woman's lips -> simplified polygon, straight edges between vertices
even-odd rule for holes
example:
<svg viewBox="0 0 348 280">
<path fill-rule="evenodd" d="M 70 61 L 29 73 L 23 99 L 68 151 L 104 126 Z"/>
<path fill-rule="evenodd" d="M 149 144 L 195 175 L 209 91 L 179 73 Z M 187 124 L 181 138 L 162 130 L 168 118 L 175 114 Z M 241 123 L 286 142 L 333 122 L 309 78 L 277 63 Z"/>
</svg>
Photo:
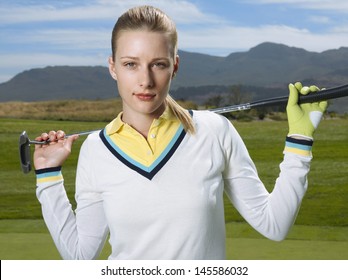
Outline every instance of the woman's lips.
<svg viewBox="0 0 348 280">
<path fill-rule="evenodd" d="M 155 94 L 139 93 L 135 94 L 135 96 L 139 99 L 143 101 L 148 101 L 152 100 L 155 96 Z"/>
</svg>

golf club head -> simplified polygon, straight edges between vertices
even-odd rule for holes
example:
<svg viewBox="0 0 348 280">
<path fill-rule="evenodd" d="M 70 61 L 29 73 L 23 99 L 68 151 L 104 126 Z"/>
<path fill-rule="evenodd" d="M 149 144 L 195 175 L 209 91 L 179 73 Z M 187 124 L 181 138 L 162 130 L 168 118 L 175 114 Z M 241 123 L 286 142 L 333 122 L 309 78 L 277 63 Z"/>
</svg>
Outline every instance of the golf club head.
<svg viewBox="0 0 348 280">
<path fill-rule="evenodd" d="M 27 174 L 28 173 L 31 171 L 31 160 L 30 145 L 28 136 L 26 132 L 27 131 L 23 131 L 19 138 L 19 150 L 20 160 L 21 166 L 23 173 Z"/>
</svg>

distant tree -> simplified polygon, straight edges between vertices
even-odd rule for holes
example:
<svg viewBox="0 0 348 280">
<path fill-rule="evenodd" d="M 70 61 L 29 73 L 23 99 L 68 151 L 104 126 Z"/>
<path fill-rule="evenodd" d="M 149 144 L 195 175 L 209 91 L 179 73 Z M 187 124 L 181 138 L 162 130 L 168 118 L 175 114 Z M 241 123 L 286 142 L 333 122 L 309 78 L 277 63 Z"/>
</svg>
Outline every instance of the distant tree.
<svg viewBox="0 0 348 280">
<path fill-rule="evenodd" d="M 259 120 L 264 120 L 265 116 L 266 118 L 267 112 L 267 108 L 260 108 L 256 110 L 257 114 Z"/>
<path fill-rule="evenodd" d="M 243 92 L 242 90 L 242 86 L 240 85 L 233 85 L 228 88 L 228 92 L 225 96 L 225 105 L 237 105 L 250 102 L 251 100 L 251 94 L 248 92 Z M 249 111 L 244 111 L 242 112 L 233 112 L 225 114 L 228 118 L 235 119 L 242 119 L 246 120 L 250 118 L 251 118 L 250 113 Z"/>
<path fill-rule="evenodd" d="M 233 85 L 229 87 L 226 99 L 228 105 L 236 105 L 249 102 L 251 101 L 251 94 L 247 92 L 242 92 L 242 86 L 240 85 Z"/>
<path fill-rule="evenodd" d="M 207 99 L 207 101 L 205 103 L 206 107 L 212 107 L 214 108 L 222 106 L 223 101 L 223 97 L 220 95 L 215 95 Z"/>
<path fill-rule="evenodd" d="M 230 105 L 237 105 L 242 103 L 242 99 L 241 86 L 239 85 L 233 85 L 229 87 L 229 89 L 227 97 L 227 101 L 229 104 Z"/>
</svg>

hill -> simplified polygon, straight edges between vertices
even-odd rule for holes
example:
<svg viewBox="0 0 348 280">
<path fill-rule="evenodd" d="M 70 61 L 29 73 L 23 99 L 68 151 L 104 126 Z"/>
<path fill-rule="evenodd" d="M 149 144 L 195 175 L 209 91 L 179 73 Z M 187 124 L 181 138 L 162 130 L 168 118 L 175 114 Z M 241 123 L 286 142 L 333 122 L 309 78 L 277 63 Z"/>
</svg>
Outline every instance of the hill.
<svg viewBox="0 0 348 280">
<path fill-rule="evenodd" d="M 172 94 L 176 97 L 202 102 L 216 93 L 213 88 L 225 91 L 229 86 L 239 84 L 253 89 L 253 99 L 260 99 L 260 92 L 270 91 L 267 97 L 287 94 L 287 84 L 298 80 L 307 83 L 315 84 L 321 87 L 330 87 L 348 83 L 348 48 L 344 47 L 334 50 L 329 50 L 321 53 L 311 52 L 302 49 L 274 43 L 263 43 L 245 52 L 237 52 L 224 57 L 213 56 L 202 54 L 179 51 L 180 61 L 180 70 L 172 85 Z M 117 89 L 114 81 L 110 78 L 107 67 L 99 66 L 93 67 L 49 66 L 45 68 L 28 70 L 20 73 L 7 82 L 0 84 L 0 102 L 11 101 L 36 101 L 74 99 L 105 99 L 117 96 Z M 340 110 L 348 107 L 348 98 L 344 98 L 338 103 Z M 190 92 L 196 92 L 196 94 L 187 94 Z M 201 93 L 197 94 L 197 88 Z"/>
<path fill-rule="evenodd" d="M 222 58 L 183 52 L 180 54 L 181 58 L 181 65 L 177 83 L 183 86 L 223 85 L 240 84 L 267 87 L 267 86 L 278 87 L 293 81 L 309 79 L 315 80 L 321 82 L 328 75 L 335 79 L 328 86 L 348 81 L 348 77 L 336 77 L 337 71 L 348 71 L 348 48 L 341 48 L 337 50 L 331 50 L 320 53 L 311 52 L 301 49 L 280 44 L 268 43 L 263 43 L 253 48 L 246 52 L 233 53 L 226 57 Z"/>
<path fill-rule="evenodd" d="M 71 99 L 101 99 L 110 98 L 115 92 L 115 82 L 109 76 L 108 68 L 100 66 L 93 67 L 83 66 L 76 67 L 66 66 L 50 66 L 40 69 L 33 69 L 22 72 L 9 81 L 5 83 L 0 84 L 0 101 L 41 101 Z"/>
</svg>

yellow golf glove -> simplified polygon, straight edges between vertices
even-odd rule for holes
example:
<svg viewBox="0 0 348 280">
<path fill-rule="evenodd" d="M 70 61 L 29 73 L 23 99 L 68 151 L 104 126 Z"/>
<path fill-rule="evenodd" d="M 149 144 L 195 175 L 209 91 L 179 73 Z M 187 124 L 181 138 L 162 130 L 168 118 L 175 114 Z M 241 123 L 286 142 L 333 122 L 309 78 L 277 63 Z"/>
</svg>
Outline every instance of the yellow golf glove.
<svg viewBox="0 0 348 280">
<path fill-rule="evenodd" d="M 299 94 L 306 95 L 310 93 L 315 94 L 315 92 L 319 91 L 319 88 L 315 86 L 309 86 L 311 87 L 303 86 L 299 81 L 294 85 L 289 83 L 289 96 L 288 103 L 286 108 L 287 112 L 289 128 L 289 137 L 302 137 L 313 140 L 313 135 L 320 122 L 323 115 L 328 105 L 327 101 L 316 102 L 310 103 L 298 104 Z"/>
</svg>

